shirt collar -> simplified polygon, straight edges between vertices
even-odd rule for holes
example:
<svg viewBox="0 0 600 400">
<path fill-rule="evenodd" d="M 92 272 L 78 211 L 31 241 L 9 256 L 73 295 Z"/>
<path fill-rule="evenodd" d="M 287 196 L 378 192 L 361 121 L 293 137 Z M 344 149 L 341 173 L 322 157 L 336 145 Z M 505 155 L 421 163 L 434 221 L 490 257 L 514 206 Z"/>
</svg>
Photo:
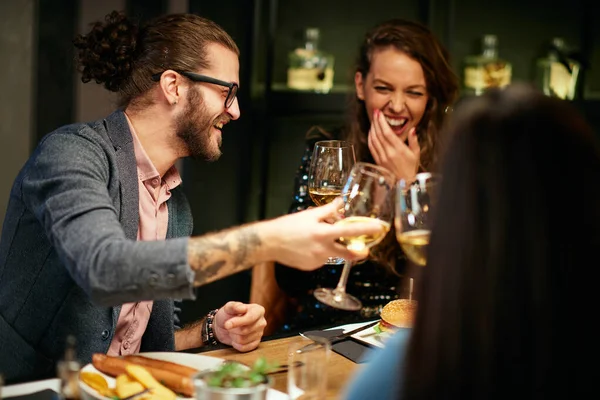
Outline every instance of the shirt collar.
<svg viewBox="0 0 600 400">
<path fill-rule="evenodd" d="M 138 172 L 138 176 L 141 182 L 147 181 L 156 178 L 161 178 L 157 170 L 143 147 L 135 129 L 126 113 L 125 114 L 126 118 L 132 135 L 135 155 Z M 173 165 L 165 174 L 162 178 L 166 185 L 171 189 L 172 189 L 181 184 L 182 180 L 180 175 L 175 165 Z"/>
</svg>

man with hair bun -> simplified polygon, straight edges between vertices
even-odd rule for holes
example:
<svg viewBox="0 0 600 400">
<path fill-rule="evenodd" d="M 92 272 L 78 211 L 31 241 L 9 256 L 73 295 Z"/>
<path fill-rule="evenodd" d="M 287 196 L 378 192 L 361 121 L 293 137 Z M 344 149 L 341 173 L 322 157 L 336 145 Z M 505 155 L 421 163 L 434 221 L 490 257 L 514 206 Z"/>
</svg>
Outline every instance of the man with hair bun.
<svg viewBox="0 0 600 400">
<path fill-rule="evenodd" d="M 75 39 L 77 59 L 83 82 L 93 81 L 118 94 L 119 108 L 105 119 L 63 126 L 45 136 L 21 170 L 12 187 L 0 243 L 0 371 L 9 383 L 55 376 L 55 362 L 62 357 L 67 335 L 76 336 L 79 361 L 88 363 L 94 353 L 125 355 L 147 351 L 171 351 L 222 343 L 246 352 L 258 347 L 266 324 L 262 305 L 229 302 L 196 323 L 179 329 L 173 299 L 194 299 L 194 288 L 244 270 L 262 261 L 277 261 L 304 270 L 316 270 L 328 256 L 357 257 L 335 241 L 338 237 L 372 233 L 381 228 L 370 224 L 341 227 L 327 223 L 341 204 L 337 203 L 296 214 L 250 224 L 192 238 L 192 214 L 181 188 L 181 178 L 175 165 L 178 159 L 189 156 L 211 161 L 219 158 L 222 131 L 226 124 L 239 118 L 240 110 L 236 95 L 239 85 L 239 50 L 229 35 L 214 22 L 193 14 L 164 15 L 138 27 L 122 13 L 114 12 L 93 25 L 90 32 Z"/>
</svg>

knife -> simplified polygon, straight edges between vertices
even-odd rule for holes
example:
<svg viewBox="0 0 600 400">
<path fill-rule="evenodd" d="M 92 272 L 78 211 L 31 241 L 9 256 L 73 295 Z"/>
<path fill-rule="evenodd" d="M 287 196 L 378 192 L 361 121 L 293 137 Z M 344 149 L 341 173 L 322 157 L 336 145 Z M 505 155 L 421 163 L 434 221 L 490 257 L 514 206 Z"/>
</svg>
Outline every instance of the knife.
<svg viewBox="0 0 600 400">
<path fill-rule="evenodd" d="M 343 340 L 357 333 L 377 325 L 381 321 L 377 320 L 371 322 L 352 330 L 329 338 L 312 334 L 300 333 L 300 335 L 315 342 L 307 345 L 299 349 L 298 352 L 305 352 L 326 342 L 329 342 L 329 344 L 334 344 Z"/>
</svg>

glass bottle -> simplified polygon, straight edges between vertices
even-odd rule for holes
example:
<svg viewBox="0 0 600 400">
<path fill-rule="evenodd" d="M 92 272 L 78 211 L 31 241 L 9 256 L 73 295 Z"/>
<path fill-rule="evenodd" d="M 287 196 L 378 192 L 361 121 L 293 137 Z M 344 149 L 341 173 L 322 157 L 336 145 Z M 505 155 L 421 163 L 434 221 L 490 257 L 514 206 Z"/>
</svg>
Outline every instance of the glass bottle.
<svg viewBox="0 0 600 400">
<path fill-rule="evenodd" d="M 61 382 L 61 393 L 65 400 L 76 400 L 80 398 L 79 386 L 78 377 L 79 379 L 80 364 L 76 357 L 76 340 L 74 336 L 70 335 L 67 338 L 65 351 L 63 359 L 58 361 L 57 366 L 57 375 Z"/>
<path fill-rule="evenodd" d="M 536 77 L 535 82 L 538 88 L 542 90 L 546 95 L 556 97 L 563 99 L 572 100 L 575 98 L 576 90 L 581 64 L 570 56 L 564 39 L 555 36 L 551 42 L 547 55 L 537 60 L 536 65 Z"/>
<path fill-rule="evenodd" d="M 306 28 L 305 33 L 305 41 L 304 46 L 296 49 L 289 53 L 288 58 L 287 85 L 291 89 L 324 93 L 329 92 L 333 85 L 333 78 L 334 72 L 333 67 L 334 61 L 334 57 L 329 53 L 319 50 L 319 44 L 320 32 L 318 28 Z"/>
<path fill-rule="evenodd" d="M 482 54 L 467 56 L 464 60 L 464 86 L 465 94 L 472 95 L 479 95 L 489 88 L 500 87 L 504 87 L 511 83 L 512 73 L 512 64 L 509 62 L 500 58 L 498 54 L 498 39 L 496 35 L 487 34 L 482 37 Z"/>
</svg>

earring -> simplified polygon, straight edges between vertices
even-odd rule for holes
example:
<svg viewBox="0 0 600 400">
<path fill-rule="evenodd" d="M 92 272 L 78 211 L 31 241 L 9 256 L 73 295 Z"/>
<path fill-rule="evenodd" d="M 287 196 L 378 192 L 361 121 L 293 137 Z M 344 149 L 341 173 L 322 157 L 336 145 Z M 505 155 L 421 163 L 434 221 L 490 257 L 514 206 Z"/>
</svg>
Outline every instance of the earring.
<svg viewBox="0 0 600 400">
<path fill-rule="evenodd" d="M 176 100 L 175 101 L 174 100 L 172 104 L 173 106 L 177 104 L 177 100 Z"/>
</svg>

